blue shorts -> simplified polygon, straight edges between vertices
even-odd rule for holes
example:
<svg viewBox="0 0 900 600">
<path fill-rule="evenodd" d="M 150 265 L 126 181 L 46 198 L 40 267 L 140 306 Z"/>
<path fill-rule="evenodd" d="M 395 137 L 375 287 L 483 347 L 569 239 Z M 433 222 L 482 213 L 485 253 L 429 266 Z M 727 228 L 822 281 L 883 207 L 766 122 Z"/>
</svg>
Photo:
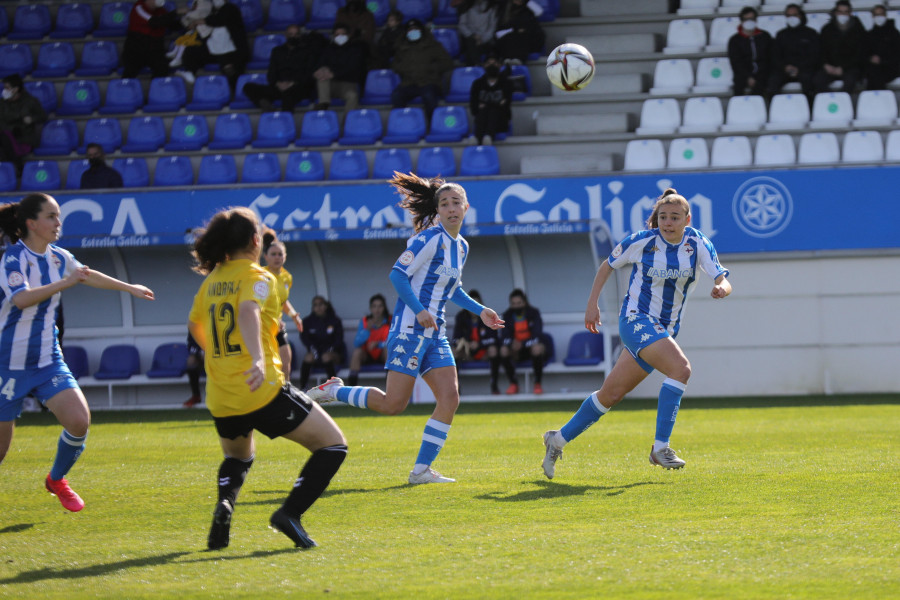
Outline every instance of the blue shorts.
<svg viewBox="0 0 900 600">
<path fill-rule="evenodd" d="M 654 372 L 654 368 L 648 363 L 639 357 L 639 352 L 656 341 L 670 336 L 665 327 L 654 318 L 642 313 L 633 313 L 619 319 L 619 333 L 625 347 L 641 367 L 648 373 Z"/>
<path fill-rule="evenodd" d="M 78 389 L 78 384 L 64 361 L 60 358 L 53 363 L 40 369 L 29 371 L 10 371 L 0 370 L 0 421 L 13 421 L 21 414 L 24 400 L 27 395 L 32 394 L 42 404 L 57 394 L 67 389 L 74 388 Z"/>
<path fill-rule="evenodd" d="M 386 347 L 388 351 L 385 364 L 385 369 L 410 375 L 414 377 L 418 374 L 424 374 L 435 368 L 456 365 L 449 342 L 446 337 L 429 338 L 416 334 L 402 333 L 391 333 L 388 338 Z"/>
</svg>

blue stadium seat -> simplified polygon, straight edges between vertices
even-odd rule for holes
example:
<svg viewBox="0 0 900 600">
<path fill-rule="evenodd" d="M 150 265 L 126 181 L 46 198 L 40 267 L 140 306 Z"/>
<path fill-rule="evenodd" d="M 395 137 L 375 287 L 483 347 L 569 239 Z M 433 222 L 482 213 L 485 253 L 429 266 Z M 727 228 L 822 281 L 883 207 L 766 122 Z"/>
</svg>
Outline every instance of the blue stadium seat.
<svg viewBox="0 0 900 600">
<path fill-rule="evenodd" d="M 431 31 L 433 35 L 437 40 L 453 58 L 458 57 L 460 52 L 460 41 L 456 28 L 436 28 Z"/>
<path fill-rule="evenodd" d="M 113 2 L 106 2 L 101 7 L 97 27 L 92 34 L 94 38 L 124 37 L 127 33 L 130 11 L 134 2 L 117 1 Z"/>
<path fill-rule="evenodd" d="M 281 169 L 277 155 L 273 153 L 257 153 L 246 155 L 244 159 L 241 182 L 246 183 L 264 183 L 277 182 L 281 180 Z"/>
<path fill-rule="evenodd" d="M 100 104 L 100 95 L 99 88 L 96 81 L 92 80 L 74 80 L 66 82 L 64 87 L 61 100 L 57 110 L 57 114 L 62 115 L 84 115 L 91 114 L 99 108 Z"/>
<path fill-rule="evenodd" d="M 331 161 L 329 179 L 334 180 L 350 180 L 367 179 L 369 170 L 365 152 L 358 149 L 350 149 L 348 150 L 343 150 L 333 153 Z"/>
<path fill-rule="evenodd" d="M 372 179 L 393 179 L 395 171 L 405 174 L 412 172 L 412 160 L 408 149 L 404 148 L 377 149 L 373 163 Z"/>
<path fill-rule="evenodd" d="M 1 10 L 0 13 L 0 36 L 4 36 L 8 33 L 9 29 L 9 21 L 8 16 L 5 10 Z"/>
<path fill-rule="evenodd" d="M 245 29 L 248 33 L 260 28 L 263 23 L 263 9 L 260 0 L 233 0 L 232 4 L 237 4 L 240 9 L 244 23 Z"/>
<path fill-rule="evenodd" d="M 52 160 L 48 161 L 41 160 L 39 161 L 30 161 L 25 163 L 21 179 L 21 190 L 26 191 L 42 191 L 59 189 L 61 185 L 60 171 L 56 162 Z"/>
<path fill-rule="evenodd" d="M 43 44 L 39 48 L 37 60 L 32 76 L 38 78 L 61 77 L 65 77 L 74 71 L 76 63 L 74 48 L 69 42 L 52 42 Z"/>
<path fill-rule="evenodd" d="M 372 13 L 375 18 L 376 26 L 380 27 L 384 25 L 391 7 L 390 0 L 367 0 L 366 5 L 368 10 Z"/>
<path fill-rule="evenodd" d="M 324 165 L 322 157 L 320 153 L 316 151 L 303 151 L 301 152 L 294 152 L 288 155 L 285 174 L 285 181 L 320 181 L 325 178 Z"/>
<path fill-rule="evenodd" d="M 252 143 L 253 148 L 284 148 L 291 144 L 296 137 L 296 129 L 292 112 L 275 111 L 263 113 L 259 119 L 256 137 Z"/>
<path fill-rule="evenodd" d="M 423 109 L 418 107 L 409 107 L 392 109 L 389 114 L 385 135 L 382 140 L 384 144 L 415 144 L 425 136 L 427 125 Z"/>
<path fill-rule="evenodd" d="M 98 110 L 102 114 L 132 114 L 142 107 L 144 103 L 144 93 L 139 79 L 111 79 L 108 84 L 105 105 Z"/>
<path fill-rule="evenodd" d="M 236 88 L 234 97 L 230 104 L 232 110 L 248 108 L 254 107 L 253 103 L 243 94 L 243 88 L 246 83 L 254 83 L 263 85 L 267 85 L 266 73 L 253 73 L 251 74 L 243 74 L 239 76 L 236 84 Z"/>
<path fill-rule="evenodd" d="M 446 97 L 446 102 L 468 102 L 470 97 L 470 91 L 473 82 L 484 74 L 484 68 L 476 65 L 469 67 L 458 67 L 453 70 L 451 74 L 450 84 L 448 93 Z"/>
<path fill-rule="evenodd" d="M 439 0 L 436 14 L 434 15 L 433 22 L 436 25 L 454 25 L 458 24 L 458 14 L 456 8 L 452 5 L 450 0 Z"/>
<path fill-rule="evenodd" d="M 267 69 L 269 64 L 271 53 L 274 48 L 287 42 L 285 36 L 280 34 L 269 34 L 256 37 L 253 43 L 251 59 L 248 64 L 248 69 Z"/>
<path fill-rule="evenodd" d="M 72 374 L 76 380 L 83 376 L 88 375 L 89 371 L 88 355 L 85 348 L 80 346 L 67 344 L 62 348 L 64 361 Z"/>
<path fill-rule="evenodd" d="M 94 29 L 94 21 L 90 3 L 85 2 L 64 4 L 59 5 L 56 20 L 56 25 L 50 37 L 55 39 L 66 38 L 82 39 Z"/>
<path fill-rule="evenodd" d="M 509 74 L 510 80 L 514 82 L 514 91 L 512 97 L 514 101 L 518 101 L 525 100 L 532 92 L 532 85 L 529 68 L 525 65 L 511 65 Z M 518 84 L 521 80 L 521 85 Z"/>
<path fill-rule="evenodd" d="M 250 143 L 252 136 L 252 126 L 249 117 L 246 113 L 232 113 L 219 115 L 216 119 L 214 126 L 213 138 L 209 145 L 210 150 L 233 149 L 238 149 L 243 148 Z"/>
<path fill-rule="evenodd" d="M 603 334 L 599 335 L 584 331 L 582 332 L 576 332 L 570 339 L 568 347 L 567 355 L 563 362 L 567 366 L 588 366 L 597 365 L 604 360 L 604 341 Z"/>
<path fill-rule="evenodd" d="M 75 120 L 61 119 L 46 122 L 41 132 L 41 140 L 39 146 L 32 152 L 37 156 L 67 155 L 77 148 L 79 141 L 79 133 Z"/>
<path fill-rule="evenodd" d="M 135 346 L 128 344 L 120 344 L 107 347 L 103 351 L 101 355 L 99 369 L 95 372 L 94 377 L 99 380 L 122 379 L 127 379 L 140 372 L 140 360 L 138 351 Z"/>
<path fill-rule="evenodd" d="M 117 47 L 114 42 L 103 40 L 86 42 L 82 49 L 80 66 L 75 70 L 75 74 L 82 77 L 95 76 L 103 76 L 108 75 L 118 68 L 119 64 L 119 57 Z"/>
<path fill-rule="evenodd" d="M 420 149 L 415 172 L 422 177 L 452 176 L 456 175 L 457 170 L 455 158 L 452 149 L 448 147 L 437 146 Z"/>
<path fill-rule="evenodd" d="M 31 50 L 30 45 L 17 43 L 0 45 L 0 77 L 5 77 L 12 74 L 18 74 L 24 77 L 32 72 L 34 68 L 34 61 Z"/>
<path fill-rule="evenodd" d="M 7 35 L 8 39 L 17 40 L 33 40 L 40 39 L 46 36 L 52 28 L 52 21 L 48 6 L 44 4 L 36 3 L 30 3 L 26 5 L 17 6 L 13 20 L 13 28 Z"/>
<path fill-rule="evenodd" d="M 304 113 L 301 125 L 301 132 L 299 137 L 295 143 L 299 146 L 328 146 L 335 142 L 339 136 L 339 124 L 336 111 L 331 110 L 326 110 L 322 111 L 311 111 Z"/>
<path fill-rule="evenodd" d="M 58 102 L 55 87 L 52 82 L 40 81 L 26 81 L 24 85 L 26 90 L 39 101 L 47 113 L 55 113 Z"/>
<path fill-rule="evenodd" d="M 309 19 L 306 25 L 307 29 L 332 29 L 338 9 L 345 5 L 345 0 L 312 0 Z"/>
<path fill-rule="evenodd" d="M 395 88 L 399 85 L 400 79 L 399 75 L 388 69 L 374 69 L 368 71 L 365 84 L 365 90 L 361 99 L 361 103 L 369 105 L 376 104 L 389 104 L 391 100 L 391 94 Z"/>
<path fill-rule="evenodd" d="M 492 175 L 496 175 L 500 173 L 499 157 L 495 146 L 467 146 L 463 150 L 460 162 L 460 167 L 459 174 L 465 176 Z"/>
<path fill-rule="evenodd" d="M 122 144 L 123 138 L 121 127 L 118 119 L 114 118 L 104 118 L 92 119 L 88 120 L 85 126 L 83 140 L 79 150 L 81 152 L 85 152 L 87 144 L 92 143 L 96 143 L 101 145 L 105 153 L 110 153 L 114 152 L 120 148 Z"/>
<path fill-rule="evenodd" d="M 165 151 L 197 151 L 208 144 L 210 135 L 206 120 L 204 117 L 196 115 L 177 115 L 173 120 L 170 133 L 169 142 L 165 147 Z"/>
<path fill-rule="evenodd" d="M 193 168 L 190 159 L 184 156 L 170 156 L 159 158 L 156 164 L 153 181 L 153 186 L 188 186 L 194 184 L 194 177 Z"/>
<path fill-rule="evenodd" d="M 538 18 L 539 21 L 546 22 L 553 21 L 558 16 L 560 9 L 560 4 L 559 0 L 533 0 L 543 8 L 543 13 Z"/>
<path fill-rule="evenodd" d="M 215 110 L 217 111 L 224 107 L 231 100 L 231 91 L 226 77 L 222 75 L 210 75 L 197 78 L 193 88 L 192 101 L 186 105 L 187 111 Z"/>
<path fill-rule="evenodd" d="M 468 135 L 469 129 L 468 117 L 466 108 L 459 106 L 438 106 L 432 115 L 430 131 L 425 140 L 431 143 L 452 142 L 458 142 L 464 137 Z"/>
<path fill-rule="evenodd" d="M 0 191 L 15 191 L 18 183 L 16 169 L 12 162 L 0 162 Z"/>
<path fill-rule="evenodd" d="M 81 179 L 82 174 L 88 169 L 90 165 L 88 159 L 78 159 L 70 161 L 67 169 L 65 189 L 74 190 L 80 189 Z"/>
<path fill-rule="evenodd" d="M 425 22 L 431 21 L 433 13 L 433 9 L 431 0 L 396 0 L 396 8 L 403 13 L 405 21 L 415 18 Z"/>
<path fill-rule="evenodd" d="M 365 145 L 374 144 L 376 140 L 380 139 L 383 134 L 383 128 L 379 111 L 370 109 L 356 109 L 347 112 L 345 116 L 344 127 L 344 135 L 339 138 L 338 142 L 342 145 Z"/>
<path fill-rule="evenodd" d="M 146 112 L 172 112 L 180 110 L 186 104 L 187 96 L 185 82 L 181 77 L 174 76 L 172 77 L 158 77 L 152 79 L 149 87 L 147 101 L 143 109 Z"/>
<path fill-rule="evenodd" d="M 158 150 L 165 144 L 166 138 L 166 131 L 164 123 L 161 117 L 155 116 L 144 116 L 140 117 L 133 117 L 129 122 L 126 141 L 122 148 L 123 152 L 154 152 Z"/>
<path fill-rule="evenodd" d="M 265 26 L 265 30 L 270 31 L 283 31 L 289 25 L 302 25 L 305 21 L 306 16 L 305 11 L 305 7 L 302 0 L 270 0 L 268 10 L 268 18 Z"/>
<path fill-rule="evenodd" d="M 146 374 L 148 378 L 180 377 L 185 374 L 188 355 L 188 350 L 186 344 L 182 343 L 170 343 L 160 345 L 155 349 L 152 360 L 151 367 Z"/>
<path fill-rule="evenodd" d="M 202 157 L 199 168 L 197 182 L 198 185 L 232 184 L 238 181 L 236 162 L 233 155 L 229 154 L 217 154 L 213 155 L 207 154 Z"/>
<path fill-rule="evenodd" d="M 113 160 L 112 167 L 120 173 L 122 177 L 124 187 L 150 187 L 150 182 L 149 169 L 146 160 L 140 157 L 131 157 L 127 158 L 117 158 Z"/>
</svg>

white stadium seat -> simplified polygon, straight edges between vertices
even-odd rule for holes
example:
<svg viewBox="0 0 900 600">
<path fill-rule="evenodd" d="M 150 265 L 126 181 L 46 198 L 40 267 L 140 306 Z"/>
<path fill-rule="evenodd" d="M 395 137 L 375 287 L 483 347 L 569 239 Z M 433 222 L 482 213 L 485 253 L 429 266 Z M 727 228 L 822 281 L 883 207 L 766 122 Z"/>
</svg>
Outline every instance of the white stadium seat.
<svg viewBox="0 0 900 600">
<path fill-rule="evenodd" d="M 678 15 L 710 14 L 715 12 L 719 5 L 719 0 L 681 0 L 679 9 L 677 10 Z"/>
<path fill-rule="evenodd" d="M 867 90 L 860 92 L 857 101 L 856 112 L 857 118 L 851 122 L 854 128 L 867 127 L 889 126 L 894 124 L 898 116 L 898 105 L 894 92 L 885 90 Z"/>
<path fill-rule="evenodd" d="M 851 131 L 845 135 L 842 147 L 842 161 L 845 163 L 881 163 L 884 159 L 884 148 L 880 133 L 876 131 Z"/>
<path fill-rule="evenodd" d="M 671 54 L 694 53 L 699 52 L 706 46 L 706 30 L 702 19 L 678 19 L 670 21 L 668 27 L 666 41 L 666 46 L 663 50 L 663 54 Z"/>
<path fill-rule="evenodd" d="M 692 88 L 692 93 L 699 94 L 710 94 L 725 93 L 731 90 L 733 83 L 733 71 L 729 60 L 724 57 L 705 57 L 698 60 L 696 75 L 696 83 Z"/>
<path fill-rule="evenodd" d="M 848 127 L 853 118 L 853 107 L 852 100 L 849 94 L 845 92 L 824 92 L 815 95 L 812 113 L 812 119 L 809 124 L 810 128 L 830 129 Z"/>
<path fill-rule="evenodd" d="M 691 134 L 716 132 L 724 121 L 724 114 L 721 101 L 718 97 L 691 97 L 685 102 L 682 123 L 677 132 Z"/>
<path fill-rule="evenodd" d="M 764 4 L 761 8 L 761 12 L 775 13 L 783 13 L 786 6 L 792 3 L 803 4 L 794 0 L 764 0 Z"/>
<path fill-rule="evenodd" d="M 790 135 L 782 134 L 772 134 L 761 136 L 757 138 L 754 158 L 754 164 L 758 166 L 778 166 L 793 165 L 796 161 L 796 149 L 793 139 Z"/>
<path fill-rule="evenodd" d="M 666 168 L 666 161 L 665 152 L 662 141 L 658 139 L 642 139 L 629 141 L 626 147 L 624 162 L 624 170 L 628 171 L 645 170 L 661 170 Z"/>
<path fill-rule="evenodd" d="M 900 161 L 900 130 L 893 130 L 888 134 L 885 146 L 885 160 L 890 161 Z"/>
<path fill-rule="evenodd" d="M 689 59 L 666 59 L 657 62 L 655 68 L 653 86 L 648 92 L 652 95 L 686 94 L 694 84 L 694 73 Z"/>
<path fill-rule="evenodd" d="M 641 112 L 640 125 L 636 130 L 637 135 L 661 135 L 674 133 L 681 123 L 681 110 L 677 101 L 672 98 L 662 98 L 656 99 L 652 98 L 644 101 Z"/>
<path fill-rule="evenodd" d="M 678 138 L 672 140 L 669 148 L 668 157 L 668 168 L 671 170 L 704 168 L 709 166 L 709 153 L 707 142 L 701 138 Z"/>
<path fill-rule="evenodd" d="M 720 14 L 738 14 L 741 9 L 745 6 L 753 7 L 758 9 L 762 1 L 760 0 L 722 0 L 718 12 Z"/>
<path fill-rule="evenodd" d="M 764 129 L 770 130 L 799 129 L 805 128 L 810 119 L 810 110 L 807 98 L 801 94 L 778 94 L 772 98 L 769 110 L 769 120 Z"/>
<path fill-rule="evenodd" d="M 721 131 L 757 131 L 762 129 L 767 120 L 766 104 L 763 96 L 733 96 L 728 103 L 725 124 L 721 127 Z"/>
<path fill-rule="evenodd" d="M 816 133 L 807 133 L 802 135 L 800 140 L 798 154 L 798 164 L 806 164 L 835 163 L 840 162 L 840 151 L 836 135 L 831 132 L 820 132 Z"/>
<path fill-rule="evenodd" d="M 777 32 L 786 27 L 786 17 L 782 14 L 776 14 L 774 15 L 760 15 L 758 22 L 758 27 L 767 32 L 774 38 L 777 34 Z"/>
<path fill-rule="evenodd" d="M 822 28 L 831 19 L 830 15 L 826 12 L 811 13 L 807 12 L 807 26 L 808 26 L 820 33 Z M 822 10 L 830 10 L 831 6 Z M 806 11 L 810 10 L 807 6 Z"/>
<path fill-rule="evenodd" d="M 874 25 L 873 18 L 871 12 L 858 10 L 854 10 L 853 15 L 857 17 L 861 22 L 864 28 L 868 31 L 872 29 Z M 856 9 L 859 8 L 858 4 L 859 4 L 858 0 L 854 0 L 853 4 Z"/>
<path fill-rule="evenodd" d="M 708 52 L 726 52 L 729 38 L 737 32 L 737 28 L 740 23 L 740 18 L 732 16 L 730 17 L 717 17 L 712 20 L 710 26 L 707 45 L 705 49 Z"/>
<path fill-rule="evenodd" d="M 711 167 L 744 167 L 752 165 L 753 155 L 749 138 L 745 136 L 729 136 L 727 137 L 717 137 L 713 142 L 711 153 Z"/>
</svg>

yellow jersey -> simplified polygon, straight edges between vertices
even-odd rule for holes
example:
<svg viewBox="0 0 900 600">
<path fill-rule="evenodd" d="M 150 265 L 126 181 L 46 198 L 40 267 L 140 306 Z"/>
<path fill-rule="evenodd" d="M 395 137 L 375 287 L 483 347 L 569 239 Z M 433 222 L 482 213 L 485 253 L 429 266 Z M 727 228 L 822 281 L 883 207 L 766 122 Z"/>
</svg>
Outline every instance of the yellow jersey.
<svg viewBox="0 0 900 600">
<path fill-rule="evenodd" d="M 194 299 L 189 318 L 191 322 L 201 325 L 206 335 L 205 366 L 207 376 L 206 393 L 206 405 L 214 417 L 225 417 L 250 413 L 268 404 L 280 390 L 284 383 L 284 374 L 275 337 L 280 327 L 281 304 L 277 292 L 278 284 L 274 276 L 249 258 L 221 263 L 206 277 Z M 261 328 L 260 332 L 266 370 L 266 380 L 257 390 L 250 392 L 244 373 L 253 362 L 246 348 L 240 328 L 238 313 L 240 305 L 247 301 L 256 302 L 260 307 Z"/>
<path fill-rule="evenodd" d="M 276 279 L 278 283 L 276 293 L 279 297 L 279 306 L 282 307 L 285 301 L 289 300 L 289 296 L 292 285 L 292 276 L 283 266 L 279 274 L 271 271 L 270 267 L 266 266 L 265 269 L 271 273 Z"/>
</svg>

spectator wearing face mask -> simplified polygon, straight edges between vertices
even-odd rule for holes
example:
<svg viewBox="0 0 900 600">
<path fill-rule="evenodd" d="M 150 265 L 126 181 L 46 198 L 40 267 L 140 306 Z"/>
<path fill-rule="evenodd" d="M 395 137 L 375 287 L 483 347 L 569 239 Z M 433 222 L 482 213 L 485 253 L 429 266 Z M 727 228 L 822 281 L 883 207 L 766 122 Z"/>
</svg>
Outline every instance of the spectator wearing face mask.
<svg viewBox="0 0 900 600">
<path fill-rule="evenodd" d="M 729 39 L 728 48 L 728 56 L 733 72 L 733 91 L 735 96 L 746 95 L 764 95 L 770 70 L 772 43 L 772 39 L 769 33 L 757 27 L 758 12 L 752 7 L 744 7 L 739 14 L 740 24 L 736 33 Z"/>
<path fill-rule="evenodd" d="M 511 115 L 511 103 L 513 91 L 513 86 L 505 72 L 501 72 L 499 57 L 495 54 L 489 54 L 484 63 L 485 74 L 473 82 L 470 92 L 470 108 L 474 122 L 474 135 L 479 144 L 491 144 L 498 133 L 508 132 Z"/>
<path fill-rule="evenodd" d="M 40 127 L 47 120 L 47 116 L 40 102 L 24 88 L 21 75 L 12 74 L 3 78 L 2 100 L 0 100 L 0 161 L 12 162 L 20 174 L 22 170 L 24 157 L 29 154 L 40 143 Z"/>
<path fill-rule="evenodd" d="M 861 68 L 863 64 L 863 48 L 865 29 L 857 17 L 852 16 L 852 6 L 848 0 L 838 0 L 831 12 L 832 18 L 821 30 L 822 50 L 822 66 L 814 78 L 814 85 L 816 92 L 829 91 L 831 83 L 839 80 L 843 82 L 843 91 L 853 93 L 861 76 Z"/>
<path fill-rule="evenodd" d="M 808 19 L 799 4 L 790 4 L 785 7 L 786 27 L 778 31 L 773 44 L 772 67 L 767 92 L 768 97 L 779 93 L 782 87 L 789 82 L 799 82 L 805 95 L 811 100 L 815 92 L 813 83 L 813 79 L 820 65 L 821 55 L 819 34 L 806 24 Z"/>
<path fill-rule="evenodd" d="M 164 36 L 170 26 L 177 26 L 178 18 L 174 11 L 169 12 L 165 8 L 165 0 L 139 0 L 134 3 L 129 16 L 129 23 L 122 51 L 123 78 L 135 78 L 144 67 L 149 67 L 153 78 L 169 75 L 169 66 L 164 41 Z"/>
<path fill-rule="evenodd" d="M 314 75 L 317 82 L 318 102 L 315 108 L 319 110 L 328 109 L 331 98 L 343 98 L 347 112 L 358 108 L 359 88 L 363 83 L 367 72 L 366 67 L 367 49 L 364 42 L 350 36 L 350 28 L 345 23 L 336 23 L 333 28 L 332 41 L 324 48 Z"/>
<path fill-rule="evenodd" d="M 233 91 L 238 77 L 243 73 L 250 56 L 248 43 L 242 15 L 239 7 L 224 0 L 212 0 L 213 9 L 207 17 L 193 22 L 193 26 L 210 26 L 211 32 L 204 44 L 187 48 L 183 56 L 184 69 L 176 73 L 190 83 L 194 83 L 196 71 L 211 62 L 217 63 L 228 80 Z"/>
<path fill-rule="evenodd" d="M 305 100 L 311 99 L 316 88 L 316 81 L 313 75 L 320 56 L 328 41 L 318 32 L 303 32 L 299 26 L 290 24 L 285 31 L 286 43 L 272 49 L 267 75 L 267 85 L 247 83 L 242 90 L 249 100 L 262 109 L 267 111 L 273 109 L 273 103 L 280 100 L 282 110 L 292 112 L 296 106 Z"/>
<path fill-rule="evenodd" d="M 422 22 L 417 19 L 410 19 L 407 24 L 405 40 L 401 41 L 396 50 L 392 68 L 401 77 L 401 81 L 391 94 L 393 108 L 405 108 L 412 99 L 421 95 L 428 122 L 442 95 L 443 75 L 454 67 L 453 60 L 444 48 L 425 28 Z"/>
<path fill-rule="evenodd" d="M 91 189 L 106 189 L 119 188 L 123 187 L 123 181 L 120 173 L 116 170 L 106 164 L 103 148 L 99 144 L 93 143 L 89 143 L 86 149 L 86 157 L 89 161 L 90 167 L 83 172 L 80 182 L 80 189 L 84 190 Z"/>
<path fill-rule="evenodd" d="M 873 28 L 865 34 L 864 47 L 866 86 L 868 90 L 880 90 L 886 88 L 887 83 L 900 76 L 900 34 L 897 30 L 893 19 L 888 19 L 885 6 L 880 4 L 872 7 Z"/>
<path fill-rule="evenodd" d="M 369 50 L 373 44 L 375 39 L 375 33 L 377 25 L 375 19 L 374 14 L 367 8 L 365 0 L 347 0 L 346 5 L 338 9 L 336 14 L 335 23 L 342 23 L 348 30 L 348 35 L 353 39 L 361 40 Z"/>
</svg>

